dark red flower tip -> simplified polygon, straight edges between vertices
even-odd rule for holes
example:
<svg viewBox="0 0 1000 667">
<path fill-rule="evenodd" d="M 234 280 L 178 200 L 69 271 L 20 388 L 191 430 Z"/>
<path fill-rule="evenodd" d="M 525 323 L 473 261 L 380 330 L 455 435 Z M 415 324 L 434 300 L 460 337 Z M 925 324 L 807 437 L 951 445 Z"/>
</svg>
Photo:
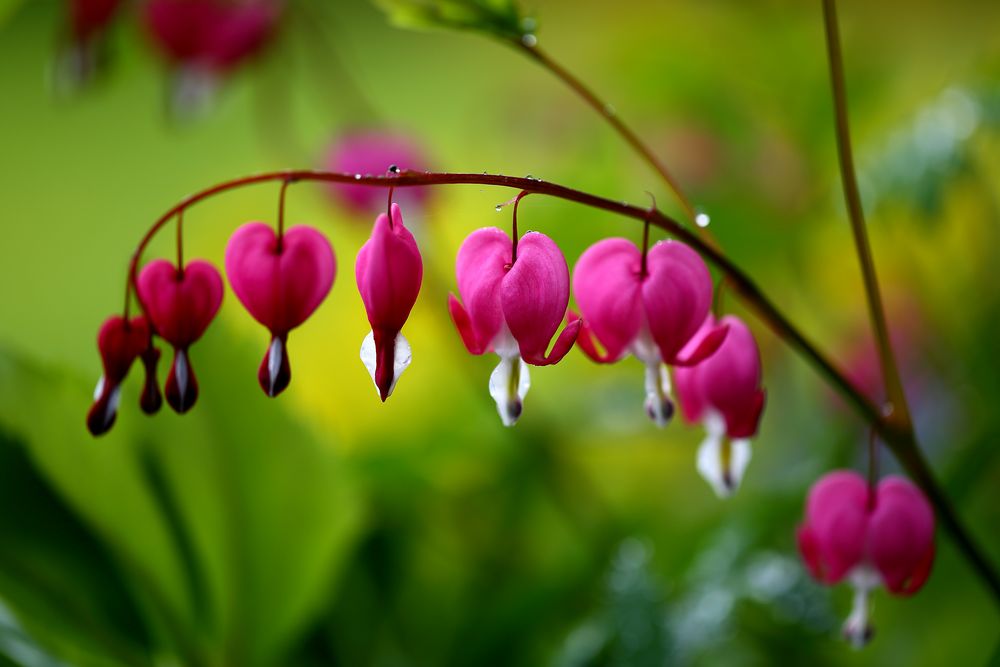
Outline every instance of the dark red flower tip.
<svg viewBox="0 0 1000 667">
<path fill-rule="evenodd" d="M 83 42 L 105 29 L 111 21 L 121 4 L 121 0 L 69 0 L 69 12 L 70 26 L 73 37 L 77 42 Z"/>
<path fill-rule="evenodd" d="M 140 406 L 145 414 L 150 415 L 157 413 L 161 407 L 163 400 L 157 380 L 157 368 L 161 353 L 159 349 L 150 344 L 141 356 L 145 372 L 144 386 L 140 399 Z"/>
<path fill-rule="evenodd" d="M 94 402 L 88 413 L 87 420 L 88 429 L 93 435 L 98 436 L 108 431 L 115 422 L 120 396 L 120 385 L 127 375 L 133 363 L 149 345 L 151 333 L 149 325 L 144 315 L 127 320 L 119 316 L 113 316 L 105 320 L 99 332 L 97 342 L 102 361 L 103 372 L 95 390 Z"/>
<path fill-rule="evenodd" d="M 165 391 L 167 403 L 179 414 L 185 414 L 195 403 L 198 396 L 198 383 L 193 369 L 190 364 L 186 348 L 175 349 L 173 362 L 166 382 Z"/>
<path fill-rule="evenodd" d="M 258 369 L 258 382 L 265 393 L 272 398 L 284 391 L 290 383 L 291 373 L 286 344 L 287 334 L 273 337 Z"/>
</svg>

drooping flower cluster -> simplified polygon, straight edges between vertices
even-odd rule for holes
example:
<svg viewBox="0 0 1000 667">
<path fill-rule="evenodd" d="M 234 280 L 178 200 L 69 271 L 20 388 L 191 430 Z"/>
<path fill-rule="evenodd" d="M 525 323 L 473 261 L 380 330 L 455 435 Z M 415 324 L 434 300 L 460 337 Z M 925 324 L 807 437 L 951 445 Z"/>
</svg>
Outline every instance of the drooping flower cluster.
<svg viewBox="0 0 1000 667">
<path fill-rule="evenodd" d="M 831 586 L 846 579 L 854 590 L 853 608 L 843 627 L 844 636 L 857 648 L 867 643 L 874 633 L 869 621 L 869 598 L 874 589 L 884 586 L 891 594 L 905 596 L 914 594 L 922 587 L 930 573 L 935 554 L 933 510 L 922 492 L 908 480 L 894 476 L 886 477 L 873 488 L 854 471 L 838 470 L 825 475 L 809 491 L 804 520 L 798 531 L 799 551 L 811 574 L 820 582 Z"/>
<path fill-rule="evenodd" d="M 201 259 L 179 266 L 159 258 L 144 266 L 134 285 L 145 314 L 130 320 L 113 316 L 104 323 L 97 339 L 103 370 L 87 420 L 89 430 L 96 436 L 107 432 L 115 422 L 122 384 L 136 358 L 142 358 L 147 376 L 140 403 L 147 415 L 157 412 L 162 401 L 155 375 L 159 352 L 152 344 L 155 335 L 174 347 L 174 359 L 165 386 L 167 402 L 178 414 L 188 411 L 197 401 L 198 385 L 190 358 L 190 347 L 200 339 L 218 311 L 223 295 L 223 279 L 215 267 Z M 288 387 L 292 375 L 287 346 L 290 332 L 305 322 L 325 299 L 333 285 L 337 265 L 332 247 L 322 232 L 301 224 L 278 232 L 263 222 L 248 222 L 236 230 L 228 242 L 225 255 L 225 271 L 233 291 L 252 317 L 269 330 L 270 341 L 258 371 L 258 381 L 265 394 L 274 398 Z M 371 374 L 383 402 L 389 396 L 411 357 L 409 345 L 401 331 L 418 296 L 422 278 L 422 260 L 414 238 L 405 227 L 399 205 L 391 204 L 391 215 L 382 214 L 376 219 L 371 237 L 358 252 L 356 267 L 357 284 L 372 330 L 361 346 L 361 359 Z"/>
<path fill-rule="evenodd" d="M 750 457 L 749 438 L 755 435 L 764 403 L 759 356 L 751 331 L 737 318 L 730 316 L 717 323 L 710 313 L 712 302 L 711 276 L 701 257 L 689 247 L 676 241 L 658 242 L 646 252 L 625 238 L 611 238 L 596 243 L 584 252 L 574 269 L 574 291 L 584 323 L 579 345 L 587 356 L 598 363 L 614 363 L 630 353 L 645 365 L 645 409 L 650 419 L 660 427 L 667 425 L 674 412 L 668 366 L 675 366 L 675 379 L 685 418 L 690 422 L 703 421 L 708 435 L 698 452 L 698 469 L 719 496 L 728 496 L 737 488 Z"/>
<path fill-rule="evenodd" d="M 666 241 L 641 250 L 625 238 L 600 241 L 581 255 L 572 279 L 563 253 L 552 239 L 537 231 L 518 236 L 513 237 L 496 227 L 477 229 L 464 240 L 456 260 L 458 296 L 449 296 L 449 311 L 467 351 L 477 356 L 492 351 L 501 359 L 489 378 L 489 390 L 504 425 L 511 426 L 519 420 L 530 384 L 529 367 L 558 364 L 579 339 L 583 351 L 596 362 L 611 363 L 631 352 L 645 364 L 646 412 L 657 425 L 666 425 L 674 411 L 668 366 L 675 366 L 685 418 L 705 423 L 708 435 L 699 452 L 699 469 L 721 496 L 736 489 L 749 457 L 748 439 L 755 434 L 763 405 L 759 356 L 751 333 L 737 318 L 728 317 L 717 323 L 709 313 L 713 289 L 708 269 L 696 252 L 680 242 Z M 140 272 L 134 288 L 145 315 L 129 323 L 119 317 L 109 320 L 99 342 L 105 370 L 88 423 L 95 434 L 105 432 L 114 421 L 122 382 L 135 358 L 141 357 L 148 374 L 142 402 L 145 412 L 156 412 L 161 400 L 155 377 L 159 351 L 151 344 L 155 335 L 174 347 L 174 357 L 165 386 L 166 401 L 178 414 L 188 411 L 198 399 L 198 384 L 189 353 L 216 315 L 222 301 L 223 279 L 214 266 L 200 259 L 180 266 L 163 259 L 151 262 Z M 237 298 L 255 320 L 268 329 L 270 340 L 256 375 L 263 391 L 272 398 L 288 388 L 292 374 L 288 351 L 289 333 L 304 323 L 327 297 L 336 276 L 336 263 L 332 247 L 321 232 L 302 224 L 285 230 L 280 216 L 277 231 L 263 222 L 248 222 L 232 234 L 225 252 L 225 272 Z M 383 402 L 389 397 L 413 356 L 402 330 L 419 295 L 423 274 L 422 258 L 415 239 L 404 223 L 400 206 L 391 202 L 388 212 L 378 215 L 370 237 L 357 254 L 354 274 L 371 330 L 361 345 L 360 356 Z M 571 281 L 583 316 L 568 311 Z"/>
<path fill-rule="evenodd" d="M 116 0 L 66 0 L 66 20 L 54 69 L 54 82 L 59 90 L 72 90 L 89 81 L 107 59 L 106 37 L 115 19 L 133 7 L 151 44 L 169 65 L 171 78 L 172 110 L 188 115 L 208 106 L 221 82 L 238 68 L 261 52 L 277 31 L 287 0 L 141 0 L 132 4 Z"/>
</svg>

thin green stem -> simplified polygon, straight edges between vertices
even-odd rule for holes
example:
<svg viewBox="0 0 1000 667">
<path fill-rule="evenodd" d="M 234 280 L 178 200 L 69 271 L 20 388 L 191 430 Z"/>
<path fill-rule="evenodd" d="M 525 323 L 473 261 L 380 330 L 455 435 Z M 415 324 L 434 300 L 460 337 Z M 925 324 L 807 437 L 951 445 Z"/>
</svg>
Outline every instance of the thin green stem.
<svg viewBox="0 0 1000 667">
<path fill-rule="evenodd" d="M 683 191 L 679 183 L 666 166 L 640 138 L 620 117 L 614 107 L 597 96 L 595 92 L 536 45 L 518 41 L 512 43 L 517 45 L 522 51 L 561 80 L 608 122 L 611 126 L 628 144 L 665 182 L 680 204 L 688 218 L 693 222 L 697 214 L 691 202 Z"/>
<path fill-rule="evenodd" d="M 896 421 L 904 428 L 912 428 L 910 415 L 888 330 L 883 304 L 865 221 L 855 170 L 849 128 L 845 81 L 835 0 L 822 0 L 835 115 L 836 137 L 844 196 L 858 257 L 860 263 L 871 323 L 875 334 L 879 359 L 887 397 L 892 409 L 891 419 Z"/>
</svg>

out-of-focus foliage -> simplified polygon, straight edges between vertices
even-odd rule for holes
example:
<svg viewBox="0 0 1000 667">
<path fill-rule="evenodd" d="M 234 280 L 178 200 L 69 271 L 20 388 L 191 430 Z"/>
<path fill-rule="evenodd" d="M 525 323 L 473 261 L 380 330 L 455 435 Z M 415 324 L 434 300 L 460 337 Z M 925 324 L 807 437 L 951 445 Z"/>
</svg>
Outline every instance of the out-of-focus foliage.
<svg viewBox="0 0 1000 667">
<path fill-rule="evenodd" d="M 505 40 L 520 41 L 525 34 L 531 34 L 535 26 L 534 20 L 524 15 L 515 0 L 375 0 L 394 23 L 402 27 L 425 29 L 438 28 L 479 31 Z"/>
<path fill-rule="evenodd" d="M 864 466 L 865 429 L 814 373 L 725 293 L 723 305 L 750 320 L 762 345 L 769 402 L 742 491 L 720 503 L 693 470 L 700 427 L 653 428 L 642 413 L 642 366 L 631 361 L 598 368 L 574 352 L 558 366 L 534 369 L 522 421 L 503 430 L 485 387 L 494 359 L 468 357 L 446 314 L 456 249 L 472 228 L 510 223 L 493 207 L 515 193 L 472 187 L 441 188 L 425 210 L 404 210 L 426 260 L 424 287 L 406 330 L 415 358 L 388 403 L 381 405 L 357 353 L 368 327 L 350 268 L 372 222 L 331 204 L 322 186 L 299 183 L 288 189 L 288 221 L 313 223 L 329 234 L 341 271 L 328 301 L 288 341 L 295 377 L 278 401 L 263 397 L 255 373 L 268 339 L 228 291 L 218 320 L 191 352 L 203 394 L 191 414 L 146 417 L 138 410 L 139 372 L 132 370 L 113 433 L 97 441 L 85 434 L 84 417 L 100 367 L 94 339 L 102 318 L 120 309 L 127 260 L 147 225 L 185 194 L 240 174 L 320 163 L 332 138 L 359 127 L 407 132 L 430 148 L 433 169 L 531 174 L 624 200 L 673 207 L 669 195 L 592 112 L 536 65 L 493 43 L 446 31 L 428 34 L 393 29 L 370 4 L 291 1 L 276 41 L 262 58 L 226 78 L 210 114 L 183 124 L 163 112 L 169 80 L 128 5 L 109 32 L 105 74 L 72 98 L 53 97 L 45 85 L 64 19 L 59 2 L 15 3 L 0 27 L 0 185 L 3 221 L 0 257 L 0 666 L 614 665 L 984 665 L 998 640 L 996 608 L 943 531 L 938 560 L 927 587 L 910 600 L 876 595 L 873 645 L 856 653 L 837 638 L 849 591 L 824 589 L 807 578 L 793 547 L 807 485 L 832 466 Z M 994 3 L 917 1 L 842 4 L 854 138 L 875 253 L 919 431 L 935 470 L 988 555 L 1000 560 L 999 363 L 995 351 L 1000 305 L 995 256 L 1000 245 L 1000 7 Z M 546 23 L 545 49 L 590 83 L 650 142 L 708 213 L 720 244 L 878 400 L 858 272 L 839 192 L 819 10 L 812 2 L 591 2 L 552 0 L 529 7 Z M 185 216 L 187 255 L 220 263 L 231 230 L 251 218 L 274 222 L 278 185 L 236 191 L 194 207 Z M 641 237 L 636 225 L 569 204 L 528 197 L 519 210 L 520 225 L 552 235 L 572 265 L 587 246 L 606 235 Z M 518 40 L 526 27 L 509 2 L 451 3 L 444 22 Z M 169 229 L 149 256 L 173 255 Z"/>
</svg>

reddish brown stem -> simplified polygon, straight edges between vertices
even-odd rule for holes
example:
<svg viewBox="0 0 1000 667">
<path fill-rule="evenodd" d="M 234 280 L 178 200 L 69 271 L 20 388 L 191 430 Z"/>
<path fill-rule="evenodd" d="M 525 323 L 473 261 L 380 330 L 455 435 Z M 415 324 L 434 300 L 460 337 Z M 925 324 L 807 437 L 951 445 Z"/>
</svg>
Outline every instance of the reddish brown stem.
<svg viewBox="0 0 1000 667">
<path fill-rule="evenodd" d="M 569 201 L 655 225 L 696 249 L 703 257 L 726 275 L 731 288 L 741 295 L 754 312 L 778 336 L 804 356 L 862 418 L 873 427 L 913 479 L 925 492 L 960 549 L 1000 603 L 1000 578 L 958 517 L 946 494 L 932 474 L 918 447 L 912 429 L 901 428 L 898 421 L 884 417 L 878 408 L 851 383 L 847 378 L 778 308 L 749 276 L 717 247 L 661 211 L 632 205 L 538 179 L 476 173 L 440 173 L 404 171 L 386 176 L 363 176 L 357 179 L 354 174 L 307 170 L 294 170 L 258 174 L 223 182 L 191 195 L 163 214 L 143 236 L 130 262 L 128 279 L 135 288 L 138 265 L 149 242 L 178 212 L 198 202 L 223 192 L 254 184 L 275 181 L 314 181 L 348 183 L 379 187 L 405 187 L 460 184 L 472 184 L 512 188 L 522 191 L 518 199 L 529 194 L 540 194 Z M 136 292 L 137 301 L 145 311 L 140 295 Z"/>
</svg>

